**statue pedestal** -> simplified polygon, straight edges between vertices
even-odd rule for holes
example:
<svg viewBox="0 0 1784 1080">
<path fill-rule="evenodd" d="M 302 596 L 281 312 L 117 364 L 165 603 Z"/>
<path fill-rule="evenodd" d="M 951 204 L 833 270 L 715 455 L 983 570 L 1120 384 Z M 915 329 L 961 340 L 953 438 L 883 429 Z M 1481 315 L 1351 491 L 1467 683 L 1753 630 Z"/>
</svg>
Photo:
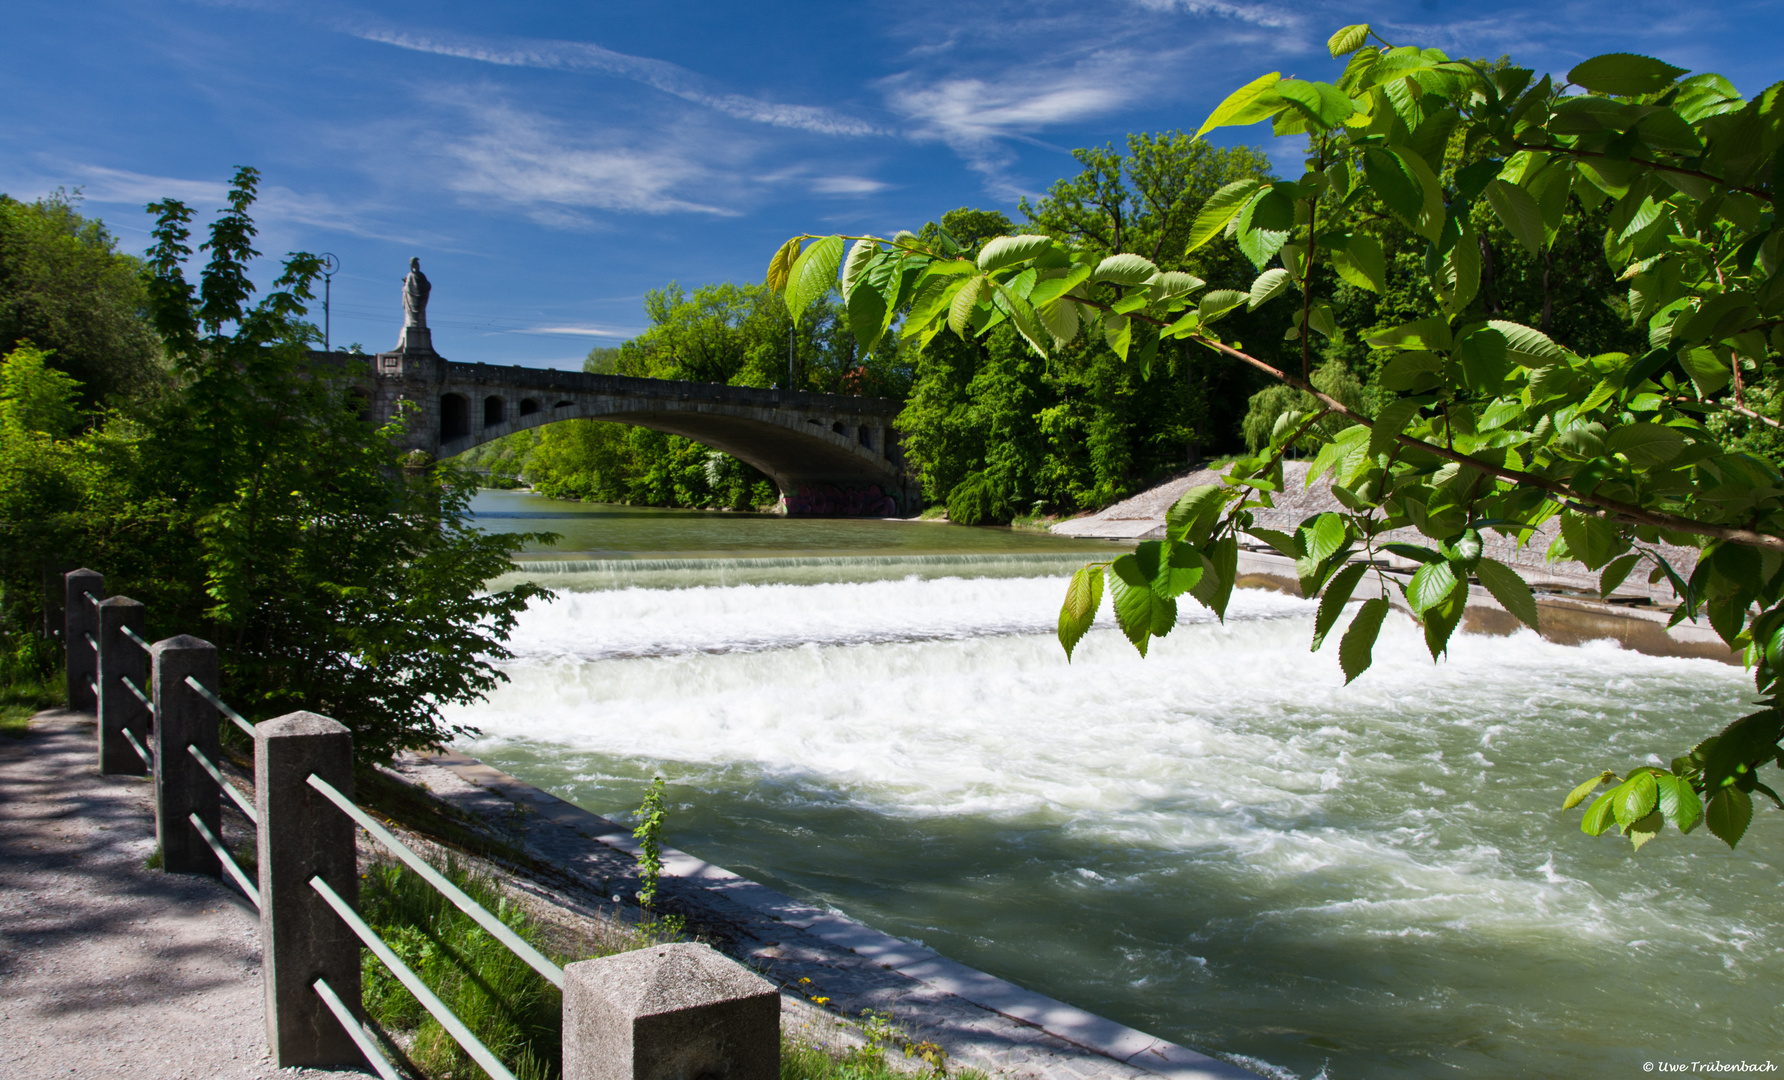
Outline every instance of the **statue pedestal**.
<svg viewBox="0 0 1784 1080">
<path fill-rule="evenodd" d="M 432 365 L 444 359 L 435 351 L 431 341 L 431 330 L 419 327 L 404 327 L 395 350 L 376 354 L 375 370 L 378 375 L 414 378 L 418 376 L 439 378 Z"/>
</svg>

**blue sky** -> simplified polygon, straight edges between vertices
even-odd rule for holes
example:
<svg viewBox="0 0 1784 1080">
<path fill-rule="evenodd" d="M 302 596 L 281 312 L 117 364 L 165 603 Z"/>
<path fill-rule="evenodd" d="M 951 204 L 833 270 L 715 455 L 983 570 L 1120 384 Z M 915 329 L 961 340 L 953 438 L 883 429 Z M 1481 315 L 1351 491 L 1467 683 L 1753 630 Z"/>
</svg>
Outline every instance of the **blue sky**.
<svg viewBox="0 0 1784 1080">
<path fill-rule="evenodd" d="M 454 359 L 574 368 L 591 345 L 614 344 L 643 327 L 642 292 L 664 284 L 759 279 L 773 250 L 791 233 L 912 229 L 958 205 L 1015 211 L 1016 200 L 1076 171 L 1069 149 L 1123 139 L 1128 132 L 1195 127 L 1228 90 L 1268 70 L 1318 79 L 1336 74 L 1322 43 L 1338 25 L 1371 20 L 1389 39 L 1560 71 L 1597 52 L 1638 51 L 1729 76 L 1748 95 L 1783 77 L 1784 6 L 1776 0 L 1474 3 L 1169 0 L 741 4 L 209 2 L 94 0 L 57 4 L 11 0 L 0 23 L 0 87 L 9 117 L 0 130 L 0 190 L 23 199 L 75 187 L 132 252 L 147 245 L 145 203 L 171 195 L 210 213 L 238 163 L 262 170 L 262 252 L 333 251 L 344 265 L 334 282 L 333 341 L 389 349 L 400 326 L 399 280 L 415 255 L 435 286 L 429 313 L 439 351 Z M 1262 127 L 1224 134 L 1225 141 L 1265 142 Z M 1286 167 L 1296 161 L 1295 146 L 1266 147 Z"/>
</svg>

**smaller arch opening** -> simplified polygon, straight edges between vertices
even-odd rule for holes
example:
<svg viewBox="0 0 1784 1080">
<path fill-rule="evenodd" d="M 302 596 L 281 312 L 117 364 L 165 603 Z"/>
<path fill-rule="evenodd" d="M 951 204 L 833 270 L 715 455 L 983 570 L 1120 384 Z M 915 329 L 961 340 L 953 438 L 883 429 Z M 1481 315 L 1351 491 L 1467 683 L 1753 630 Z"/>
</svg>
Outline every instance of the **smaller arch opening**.
<svg viewBox="0 0 1784 1080">
<path fill-rule="evenodd" d="M 454 393 L 442 394 L 440 401 L 441 438 L 444 443 L 470 435 L 470 413 L 468 400 L 465 396 Z"/>
<path fill-rule="evenodd" d="M 873 438 L 872 429 L 867 426 L 862 426 L 858 428 L 857 437 L 859 444 L 864 447 L 871 450 L 873 447 Z"/>
<path fill-rule="evenodd" d="M 358 407 L 356 411 L 359 420 L 364 423 L 370 423 L 374 420 L 372 394 L 363 387 L 356 386 L 351 388 L 351 392 L 356 400 Z"/>
<path fill-rule="evenodd" d="M 554 410 L 572 407 L 574 403 L 570 401 L 560 401 L 555 403 L 553 407 Z"/>
<path fill-rule="evenodd" d="M 841 435 L 845 435 L 845 427 L 841 421 L 836 421 L 831 426 L 831 430 L 836 434 Z"/>
<path fill-rule="evenodd" d="M 483 426 L 487 428 L 501 424 L 505 418 L 505 402 L 500 396 L 492 395 L 485 398 Z"/>
<path fill-rule="evenodd" d="M 541 411 L 541 404 L 536 400 L 529 398 L 521 401 L 519 408 L 519 415 L 524 416 L 532 415 Z"/>
</svg>

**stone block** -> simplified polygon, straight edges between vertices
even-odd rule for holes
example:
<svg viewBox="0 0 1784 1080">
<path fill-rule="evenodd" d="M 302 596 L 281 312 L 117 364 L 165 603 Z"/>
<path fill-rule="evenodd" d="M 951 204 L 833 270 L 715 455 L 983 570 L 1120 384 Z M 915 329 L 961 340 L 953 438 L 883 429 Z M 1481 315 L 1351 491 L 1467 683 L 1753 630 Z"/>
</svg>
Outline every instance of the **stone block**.
<svg viewBox="0 0 1784 1080">
<path fill-rule="evenodd" d="M 255 766 L 262 949 L 268 1038 L 274 1067 L 356 1065 L 364 1060 L 359 1048 L 311 986 L 321 976 L 351 1008 L 358 1009 L 361 998 L 360 940 L 308 882 L 317 875 L 349 904 L 357 906 L 357 875 L 354 824 L 341 810 L 306 782 L 313 772 L 351 800 L 353 788 L 351 735 L 348 728 L 331 718 L 308 712 L 297 712 L 257 724 Z"/>
<path fill-rule="evenodd" d="M 219 686 L 219 667 L 216 646 L 198 638 L 182 635 L 156 642 L 150 651 L 156 708 L 155 740 L 156 832 L 166 871 L 220 876 L 223 868 L 215 854 L 189 820 L 195 812 L 216 837 L 221 835 L 220 813 L 222 794 L 216 782 L 187 749 L 194 746 L 214 763 L 220 758 L 219 711 L 184 681 L 189 676 L 216 692 Z"/>
<path fill-rule="evenodd" d="M 97 572 L 82 568 L 64 574 L 65 592 L 64 644 L 65 648 L 67 706 L 70 710 L 97 714 L 97 699 L 90 685 L 97 677 L 97 652 L 87 640 L 87 635 L 96 635 L 98 627 L 96 609 L 88 597 L 104 599 L 104 577 Z"/>
<path fill-rule="evenodd" d="M 96 616 L 97 665 L 96 682 L 100 689 L 96 705 L 97 757 L 101 775 L 147 775 L 151 770 L 124 735 L 127 730 L 145 750 L 152 746 L 150 713 L 146 703 L 124 684 L 126 680 L 145 695 L 149 692 L 149 657 L 142 647 L 122 632 L 126 626 L 141 638 L 147 629 L 144 604 L 121 596 L 101 600 L 93 609 Z"/>
<path fill-rule="evenodd" d="M 774 985 L 704 944 L 674 943 L 572 964 L 565 969 L 563 1016 L 563 1080 L 775 1080 L 779 1077 L 780 997 Z"/>
</svg>

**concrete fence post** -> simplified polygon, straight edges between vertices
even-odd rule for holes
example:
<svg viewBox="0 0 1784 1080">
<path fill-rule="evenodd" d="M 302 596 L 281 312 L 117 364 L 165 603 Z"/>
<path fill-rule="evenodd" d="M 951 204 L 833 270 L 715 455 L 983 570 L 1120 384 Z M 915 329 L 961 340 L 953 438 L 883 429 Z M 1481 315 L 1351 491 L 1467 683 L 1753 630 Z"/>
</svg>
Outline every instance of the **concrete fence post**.
<svg viewBox="0 0 1784 1080">
<path fill-rule="evenodd" d="M 722 1080 L 777 1080 L 780 1074 L 780 996 L 774 985 L 704 944 L 674 943 L 571 964 L 566 967 L 563 1002 L 563 1080 L 690 1080 L 708 1076 Z"/>
<path fill-rule="evenodd" d="M 145 605 L 124 597 L 110 597 L 97 604 L 97 683 L 100 689 L 97 705 L 97 745 L 99 770 L 102 775 L 143 775 L 151 771 L 125 737 L 127 730 L 145 750 L 150 746 L 151 717 L 146 703 L 123 684 L 125 678 L 146 694 L 148 687 L 149 657 L 138 644 L 125 636 L 121 629 L 127 626 L 140 637 L 146 629 Z"/>
<path fill-rule="evenodd" d="M 97 655 L 86 639 L 87 635 L 97 636 L 98 625 L 95 610 L 87 598 L 89 592 L 95 599 L 104 597 L 104 577 L 97 572 L 82 568 L 64 574 L 64 633 L 67 706 L 70 710 L 97 713 L 97 701 L 88 681 L 97 679 Z"/>
<path fill-rule="evenodd" d="M 349 904 L 358 904 L 354 823 L 306 781 L 312 772 L 351 799 L 353 774 L 351 731 L 335 720 L 310 712 L 296 712 L 256 725 L 255 799 L 258 818 L 258 883 L 261 899 L 261 934 L 268 1040 L 274 1067 L 356 1065 L 364 1060 L 359 1048 L 311 986 L 322 977 L 357 1014 L 361 1003 L 360 940 L 308 883 L 317 875 Z"/>
<path fill-rule="evenodd" d="M 187 747 L 195 747 L 215 763 L 219 757 L 219 711 L 184 682 L 189 675 L 215 692 L 219 685 L 217 649 L 210 642 L 182 635 L 156 642 L 151 649 L 155 708 L 155 742 L 156 832 L 167 871 L 221 876 L 221 863 L 188 818 L 194 812 L 215 837 L 221 835 L 220 812 L 222 795 L 215 781 L 190 754 Z"/>
</svg>

